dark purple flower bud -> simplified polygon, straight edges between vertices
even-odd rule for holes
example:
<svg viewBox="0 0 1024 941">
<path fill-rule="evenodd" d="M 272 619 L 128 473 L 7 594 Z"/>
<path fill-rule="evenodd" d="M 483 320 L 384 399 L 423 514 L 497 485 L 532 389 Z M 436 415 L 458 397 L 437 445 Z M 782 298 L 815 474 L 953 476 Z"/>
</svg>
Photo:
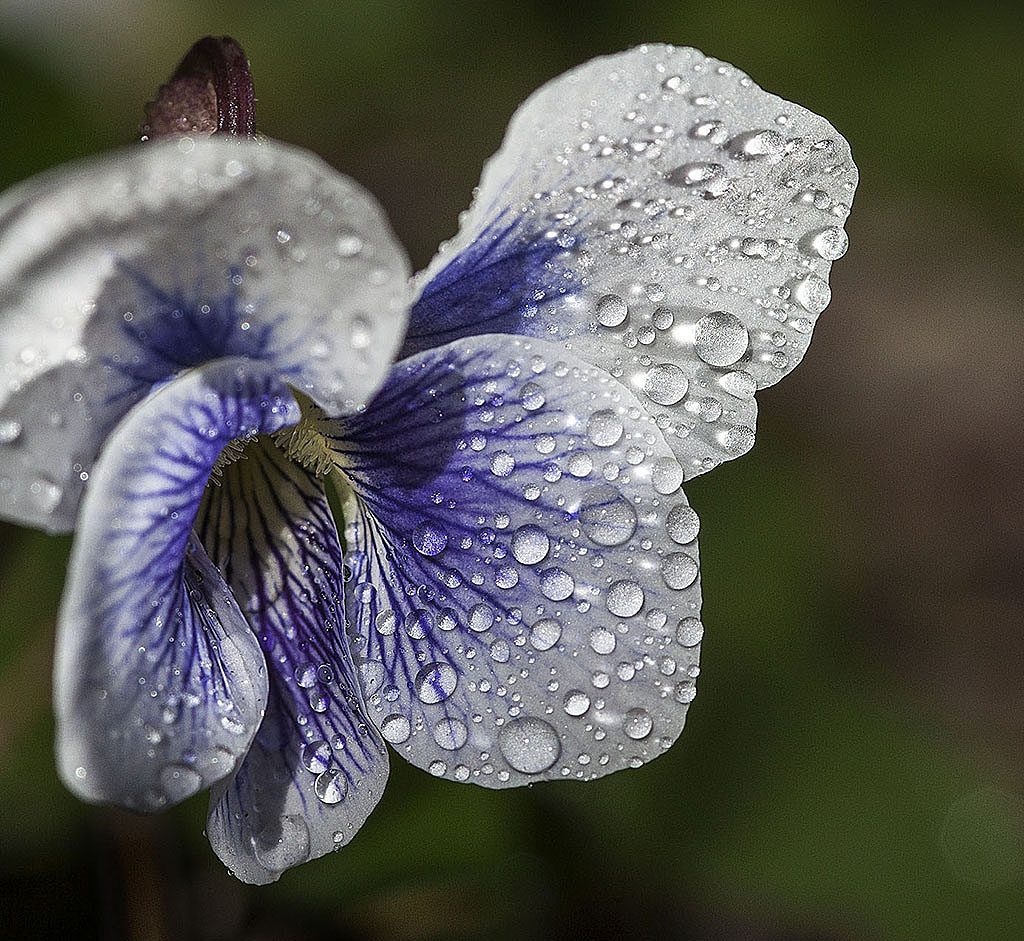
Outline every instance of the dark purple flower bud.
<svg viewBox="0 0 1024 941">
<path fill-rule="evenodd" d="M 255 137 L 255 95 L 248 61 L 242 47 L 230 37 L 205 37 L 194 44 L 178 66 L 171 79 L 160 88 L 155 99 L 145 106 L 146 119 L 141 129 L 142 141 L 175 134 L 197 134 L 209 136 L 217 133 L 249 138 Z"/>
</svg>

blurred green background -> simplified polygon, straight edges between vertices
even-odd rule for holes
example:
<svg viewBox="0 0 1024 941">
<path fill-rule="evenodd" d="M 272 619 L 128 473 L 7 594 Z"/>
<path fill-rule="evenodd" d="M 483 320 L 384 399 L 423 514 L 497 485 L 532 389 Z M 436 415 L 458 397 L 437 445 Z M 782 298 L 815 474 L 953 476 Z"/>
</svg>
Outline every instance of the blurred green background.
<svg viewBox="0 0 1024 941">
<path fill-rule="evenodd" d="M 4 186 L 53 164 L 133 140 L 146 101 L 197 37 L 227 32 L 243 43 L 253 64 L 262 132 L 312 148 L 377 194 L 418 268 L 450 233 L 515 106 L 539 84 L 587 58 L 649 40 L 694 45 L 747 71 L 764 87 L 827 116 L 851 142 L 863 179 L 848 227 L 852 249 L 833 274 L 834 299 L 802 368 L 760 399 L 759 442 L 752 453 L 687 487 L 701 518 L 706 633 L 700 691 L 679 744 L 652 765 L 583 786 L 564 782 L 502 793 L 437 781 L 395 759 L 385 799 L 350 847 L 255 891 L 229 878 L 204 841 L 204 797 L 160 818 L 142 820 L 78 804 L 59 784 L 53 767 L 50 670 L 55 614 L 70 542 L 0 525 L 0 936 L 6 938 L 405 939 L 489 938 L 988 939 L 1024 937 L 1024 470 L 1023 328 L 1024 112 L 1020 104 L 1024 19 L 1019 4 L 733 3 L 396 3 L 0 0 L 0 181 Z"/>
</svg>

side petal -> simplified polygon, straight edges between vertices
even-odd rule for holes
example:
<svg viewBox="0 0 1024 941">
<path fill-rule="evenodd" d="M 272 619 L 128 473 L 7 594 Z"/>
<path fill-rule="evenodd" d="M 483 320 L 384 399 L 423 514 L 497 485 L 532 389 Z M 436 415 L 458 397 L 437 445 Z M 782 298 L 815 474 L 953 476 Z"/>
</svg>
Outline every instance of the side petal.
<svg viewBox="0 0 1024 941">
<path fill-rule="evenodd" d="M 267 683 L 262 653 L 230 591 L 191 530 L 211 469 L 231 440 L 274 431 L 298 418 L 298 407 L 283 383 L 243 360 L 225 360 L 189 372 L 140 403 L 116 429 L 97 465 L 84 504 L 59 620 L 54 682 L 59 768 L 66 785 L 84 799 L 151 811 L 168 806 L 230 773 L 249 746 L 266 707 Z"/>
<path fill-rule="evenodd" d="M 333 424 L 337 460 L 353 490 L 347 504 L 348 613 L 358 636 L 361 673 L 373 720 L 402 756 L 438 775 L 500 788 L 547 778 L 588 779 L 644 762 L 663 752 L 679 736 L 694 689 L 700 642 L 697 520 L 680 489 L 683 473 L 659 431 L 632 393 L 603 372 L 540 340 L 495 336 L 464 340 L 399 363 L 366 412 Z"/>
<path fill-rule="evenodd" d="M 829 301 L 829 266 L 847 250 L 843 227 L 858 178 L 847 143 L 825 119 L 762 90 L 740 71 L 691 49 L 651 45 L 591 61 L 542 87 L 515 114 L 500 152 L 487 164 L 475 199 L 457 234 L 418 278 L 422 290 L 410 316 L 406 354 L 470 335 L 501 332 L 562 340 L 576 355 L 607 370 L 632 389 L 663 432 L 689 478 L 747 450 L 753 445 L 756 389 L 774 384 L 801 361 L 815 322 Z"/>
<path fill-rule="evenodd" d="M 247 448 L 244 457 L 225 470 L 221 488 L 210 491 L 199 528 L 200 536 L 239 599 L 265 653 L 269 669 L 270 700 L 265 719 L 237 775 L 212 789 L 207 831 L 215 852 L 236 876 L 249 883 L 271 883 L 286 869 L 340 847 L 349 841 L 381 798 L 388 775 L 387 755 L 379 734 L 366 720 L 344 628 L 342 554 L 335 527 L 321 483 L 269 441 L 261 440 Z"/>
<path fill-rule="evenodd" d="M 157 384 L 192 366 L 227 355 L 262 360 L 331 412 L 343 413 L 365 402 L 381 379 L 401 338 L 408 301 L 408 262 L 372 196 L 310 154 L 278 143 L 217 139 L 159 141 L 55 170 L 11 189 L 0 200 L 0 517 L 59 531 L 73 526 L 83 484 L 106 436 L 130 407 Z"/>
</svg>

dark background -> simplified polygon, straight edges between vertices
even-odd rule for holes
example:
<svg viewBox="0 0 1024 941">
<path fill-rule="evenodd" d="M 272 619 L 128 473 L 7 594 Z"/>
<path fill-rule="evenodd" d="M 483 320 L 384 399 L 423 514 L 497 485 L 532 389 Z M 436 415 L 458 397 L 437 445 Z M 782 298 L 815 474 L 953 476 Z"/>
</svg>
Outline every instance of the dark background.
<svg viewBox="0 0 1024 941">
<path fill-rule="evenodd" d="M 0 525 L 0 937 L 271 939 L 623 938 L 858 939 L 1024 938 L 1024 698 L 1022 433 L 1024 121 L 1021 99 L 1023 23 L 1018 4 L 927 6 L 849 0 L 841 5 L 707 2 L 549 4 L 248 2 L 0 0 L 0 181 L 4 186 L 49 166 L 132 140 L 147 100 L 194 39 L 209 32 L 235 35 L 252 58 L 261 131 L 313 149 L 377 194 L 418 268 L 448 234 L 516 105 L 539 84 L 589 57 L 650 40 L 694 45 L 747 71 L 764 87 L 827 116 L 850 141 L 863 179 L 848 227 L 852 249 L 833 272 L 834 299 L 802 367 L 760 398 L 759 442 L 751 454 L 687 486 L 701 517 L 705 635 L 700 692 L 681 742 L 652 765 L 586 785 L 561 783 L 502 793 L 437 781 L 396 759 L 385 799 L 349 848 L 287 873 L 276 886 L 252 890 L 229 878 L 204 841 L 202 796 L 164 817 L 143 820 L 79 804 L 57 782 L 52 755 L 51 668 L 54 621 L 70 541 Z"/>
</svg>

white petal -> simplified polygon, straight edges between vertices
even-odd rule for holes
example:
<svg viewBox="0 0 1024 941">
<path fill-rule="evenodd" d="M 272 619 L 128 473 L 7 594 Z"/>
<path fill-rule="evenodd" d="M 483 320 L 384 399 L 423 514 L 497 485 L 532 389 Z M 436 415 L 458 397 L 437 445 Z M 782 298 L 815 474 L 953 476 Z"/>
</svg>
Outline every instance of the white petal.
<svg viewBox="0 0 1024 941">
<path fill-rule="evenodd" d="M 408 263 L 373 198 L 309 153 L 274 142 L 255 143 L 216 138 L 160 141 L 61 168 L 17 186 L 0 198 L 0 516 L 56 530 L 72 527 L 82 487 L 104 439 L 123 414 L 155 384 L 188 367 L 225 355 L 263 360 L 332 413 L 343 413 L 363 403 L 379 382 L 400 339 L 406 314 Z"/>
<path fill-rule="evenodd" d="M 459 232 L 418 278 L 422 293 L 411 314 L 406 353 L 476 333 L 506 332 L 561 339 L 577 354 L 612 373 L 637 393 L 690 477 L 750 449 L 756 414 L 753 392 L 779 380 L 802 359 L 817 317 L 829 301 L 829 267 L 847 248 L 843 228 L 858 177 L 846 141 L 821 117 L 762 90 L 739 70 L 690 49 L 651 45 L 589 62 L 542 87 L 515 114 L 500 152 L 486 165 L 479 190 Z"/>
</svg>

